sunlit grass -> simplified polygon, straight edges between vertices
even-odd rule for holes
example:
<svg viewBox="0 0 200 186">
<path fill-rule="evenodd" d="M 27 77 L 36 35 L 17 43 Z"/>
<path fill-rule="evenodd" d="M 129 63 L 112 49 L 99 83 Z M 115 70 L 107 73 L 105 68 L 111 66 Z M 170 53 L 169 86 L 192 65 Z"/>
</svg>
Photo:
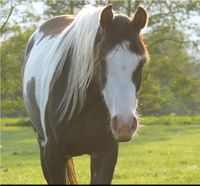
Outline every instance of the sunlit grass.
<svg viewBox="0 0 200 186">
<path fill-rule="evenodd" d="M 177 183 L 181 184 L 200 183 L 200 147 L 199 143 L 200 137 L 200 120 L 195 119 L 194 123 L 189 123 L 168 125 L 169 124 L 162 125 L 162 121 L 167 119 L 154 119 L 156 123 L 147 124 L 147 120 L 151 122 L 152 118 L 145 117 L 144 120 L 146 124 L 138 133 L 132 142 L 120 144 L 119 156 L 113 180 L 113 183 L 142 184 L 168 184 L 166 183 L 173 184 Z M 6 122 L 2 120 L 1 127 L 1 165 L 0 169 L 1 175 L 1 184 L 29 184 L 33 183 L 38 184 L 43 184 L 45 183 L 40 166 L 38 145 L 31 127 L 26 126 L 18 126 L 14 123 L 24 120 L 16 120 L 14 119 Z M 89 156 L 85 155 L 80 157 L 75 158 L 75 165 L 78 177 L 78 181 L 83 184 L 89 183 L 90 176 L 89 174 L 90 160 Z"/>
</svg>

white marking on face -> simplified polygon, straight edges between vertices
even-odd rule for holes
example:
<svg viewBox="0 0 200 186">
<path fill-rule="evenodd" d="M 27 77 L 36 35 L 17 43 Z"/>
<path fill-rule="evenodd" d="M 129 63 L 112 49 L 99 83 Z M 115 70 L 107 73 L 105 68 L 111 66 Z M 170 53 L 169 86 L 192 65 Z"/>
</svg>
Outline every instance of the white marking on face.
<svg viewBox="0 0 200 186">
<path fill-rule="evenodd" d="M 131 115 L 135 115 L 136 107 L 137 107 L 136 88 L 133 82 L 132 81 L 132 75 L 134 71 L 137 67 L 139 63 L 142 58 L 142 56 L 134 54 L 129 48 L 130 43 L 127 41 L 121 44 L 116 46 L 106 57 L 107 69 L 107 79 L 106 84 L 103 90 L 103 95 L 111 116 L 111 118 L 117 115 L 119 115 L 124 118 L 126 118 L 130 116 Z"/>
</svg>

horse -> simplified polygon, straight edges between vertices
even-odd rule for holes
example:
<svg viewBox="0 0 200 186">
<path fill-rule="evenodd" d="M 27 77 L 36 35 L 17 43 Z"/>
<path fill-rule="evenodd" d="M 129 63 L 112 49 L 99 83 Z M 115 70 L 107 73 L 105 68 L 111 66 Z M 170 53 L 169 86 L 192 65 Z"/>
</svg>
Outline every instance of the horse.
<svg viewBox="0 0 200 186">
<path fill-rule="evenodd" d="M 90 165 L 91 177 L 90 184 L 111 184 L 115 168 L 117 162 L 119 142 L 126 142 L 130 141 L 136 132 L 138 127 L 137 109 L 137 94 L 140 87 L 142 76 L 142 69 L 148 57 L 148 51 L 142 37 L 141 31 L 147 24 L 148 18 L 146 10 L 140 6 L 138 6 L 132 19 L 124 14 L 117 14 L 113 11 L 112 4 L 104 6 L 85 6 L 76 16 L 64 15 L 57 16 L 47 20 L 39 26 L 30 38 L 26 46 L 25 57 L 23 68 L 23 95 L 26 108 L 29 117 L 36 137 L 39 144 L 41 165 L 44 177 L 48 184 L 73 184 L 77 183 L 74 165 L 73 158 L 87 153 L 91 159 Z"/>
</svg>

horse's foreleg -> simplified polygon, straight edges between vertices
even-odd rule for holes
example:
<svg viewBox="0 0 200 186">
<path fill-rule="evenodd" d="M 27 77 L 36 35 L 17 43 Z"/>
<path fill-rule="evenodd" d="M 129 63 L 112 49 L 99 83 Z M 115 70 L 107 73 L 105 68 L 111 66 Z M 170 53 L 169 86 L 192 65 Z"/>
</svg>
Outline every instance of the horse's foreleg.
<svg viewBox="0 0 200 186">
<path fill-rule="evenodd" d="M 66 184 L 66 175 L 65 171 L 66 167 L 66 159 L 65 155 L 61 150 L 57 144 L 56 144 L 54 139 L 48 139 L 47 143 L 45 144 L 44 151 L 44 163 L 46 167 L 45 169 L 47 170 L 48 177 L 45 178 L 48 180 L 46 180 L 48 184 Z"/>
<path fill-rule="evenodd" d="M 118 144 L 115 142 L 113 142 L 104 152 L 100 153 L 93 153 L 91 156 L 91 184 L 111 184 L 114 171 L 117 160 L 118 154 Z"/>
<path fill-rule="evenodd" d="M 44 149 L 39 142 L 40 148 L 40 155 L 41 165 L 43 173 L 44 176 L 46 181 L 47 181 L 51 178 L 49 178 L 47 169 L 45 161 L 44 153 Z"/>
</svg>

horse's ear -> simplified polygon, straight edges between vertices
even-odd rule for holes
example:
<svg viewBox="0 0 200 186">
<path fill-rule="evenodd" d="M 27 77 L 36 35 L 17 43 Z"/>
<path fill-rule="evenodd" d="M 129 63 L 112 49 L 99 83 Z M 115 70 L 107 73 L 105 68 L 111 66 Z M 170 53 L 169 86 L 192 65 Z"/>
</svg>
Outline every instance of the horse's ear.
<svg viewBox="0 0 200 186">
<path fill-rule="evenodd" d="M 106 28 L 110 26 L 113 20 L 113 16 L 112 5 L 111 3 L 110 5 L 108 5 L 102 10 L 100 18 L 100 23 L 103 28 Z"/>
<path fill-rule="evenodd" d="M 147 13 L 145 9 L 139 6 L 138 8 L 137 6 L 137 9 L 135 13 L 135 15 L 132 21 L 132 24 L 135 31 L 139 33 L 140 32 L 142 28 L 144 28 L 148 21 L 148 18 Z"/>
</svg>

